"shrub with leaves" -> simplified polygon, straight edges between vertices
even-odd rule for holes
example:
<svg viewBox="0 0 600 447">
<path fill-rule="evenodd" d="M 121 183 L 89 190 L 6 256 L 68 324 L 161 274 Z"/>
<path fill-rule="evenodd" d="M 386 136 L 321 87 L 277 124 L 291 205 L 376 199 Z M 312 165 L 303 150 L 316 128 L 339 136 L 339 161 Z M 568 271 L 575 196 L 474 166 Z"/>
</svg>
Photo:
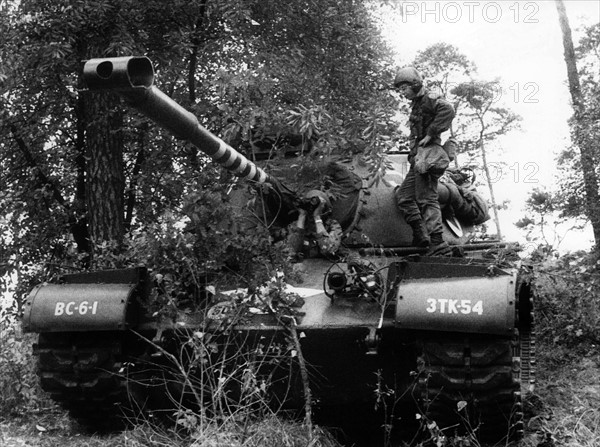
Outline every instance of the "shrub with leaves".
<svg viewBox="0 0 600 447">
<path fill-rule="evenodd" d="M 600 293 L 600 260 L 584 253 L 574 253 L 557 258 L 546 257 L 535 265 L 536 321 L 538 338 L 543 344 L 548 344 L 547 352 L 556 353 L 556 360 L 565 360 L 572 356 L 579 356 L 595 352 L 600 344 L 600 310 L 597 297 Z"/>
<path fill-rule="evenodd" d="M 33 337 L 22 334 L 16 318 L 6 309 L 0 309 L 0 393 L 2 397 L 0 401 L 0 416 L 5 416 L 21 414 L 38 408 L 43 401 L 37 383 L 35 368 L 32 352 Z"/>
<path fill-rule="evenodd" d="M 160 393 L 160 403 L 164 411 L 157 408 L 152 414 L 166 414 L 171 426 L 195 440 L 212 439 L 214 428 L 237 426 L 241 429 L 227 434 L 236 443 L 247 436 L 246 428 L 260 420 L 279 414 L 280 407 L 300 383 L 306 402 L 305 431 L 312 437 L 311 400 L 308 378 L 299 342 L 300 335 L 295 331 L 294 317 L 301 300 L 297 295 L 286 291 L 282 275 L 277 275 L 253 292 L 218 293 L 211 285 L 206 290 L 212 297 L 206 307 L 207 313 L 197 311 L 193 317 L 197 321 L 193 328 L 187 329 L 185 317 L 180 316 L 174 329 L 163 333 L 160 343 L 148 340 L 154 349 L 152 364 L 147 361 L 142 370 L 155 370 L 149 383 L 144 373 L 130 376 L 130 382 L 140 381 Z M 252 315 L 262 314 L 272 316 L 275 322 L 289 329 L 257 334 L 235 330 L 236 326 Z"/>
<path fill-rule="evenodd" d="M 234 202 L 239 199 L 242 203 L 249 198 L 242 193 L 237 199 L 232 199 L 218 187 L 201 190 L 184 198 L 182 209 L 163 213 L 155 222 L 133 230 L 125 240 L 125 247 L 120 250 L 105 243 L 96 249 L 93 270 L 130 267 L 142 265 L 147 268 L 154 286 L 152 290 L 152 300 L 163 314 L 172 314 L 178 309 L 194 309 L 206 299 L 206 287 L 210 286 L 217 289 L 242 287 L 254 290 L 274 275 L 275 271 L 289 271 L 288 253 L 284 241 L 275 241 L 269 231 L 268 224 L 253 212 L 251 208 Z"/>
</svg>

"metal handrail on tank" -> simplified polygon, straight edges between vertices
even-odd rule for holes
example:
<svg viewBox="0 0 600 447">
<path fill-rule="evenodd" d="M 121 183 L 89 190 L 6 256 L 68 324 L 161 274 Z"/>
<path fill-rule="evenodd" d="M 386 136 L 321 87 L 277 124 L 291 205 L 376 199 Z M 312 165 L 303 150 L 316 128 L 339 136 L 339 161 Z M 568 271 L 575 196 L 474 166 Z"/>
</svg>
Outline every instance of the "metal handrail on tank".
<svg viewBox="0 0 600 447">
<path fill-rule="evenodd" d="M 92 90 L 107 90 L 116 92 L 132 107 L 145 115 L 178 138 L 189 141 L 205 154 L 234 174 L 245 179 L 259 183 L 279 183 L 262 169 L 205 128 L 201 125 L 196 117 L 154 86 L 154 71 L 152 63 L 149 58 L 142 56 L 89 59 L 84 65 L 83 76 L 88 88 Z"/>
</svg>

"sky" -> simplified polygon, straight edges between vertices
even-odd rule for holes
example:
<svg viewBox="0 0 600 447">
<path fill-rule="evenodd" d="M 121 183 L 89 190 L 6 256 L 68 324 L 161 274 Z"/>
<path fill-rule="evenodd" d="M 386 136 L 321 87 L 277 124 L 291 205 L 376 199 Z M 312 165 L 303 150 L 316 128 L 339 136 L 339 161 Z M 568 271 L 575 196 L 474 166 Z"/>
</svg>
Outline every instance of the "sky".
<svg viewBox="0 0 600 447">
<path fill-rule="evenodd" d="M 404 14 L 389 14 L 383 28 L 383 33 L 397 53 L 397 66 L 409 65 L 417 53 L 433 43 L 444 42 L 451 44 L 476 64 L 480 79 L 492 80 L 499 77 L 505 90 L 498 102 L 522 116 L 521 130 L 512 132 L 499 140 L 503 153 L 491 156 L 491 163 L 502 160 L 509 165 L 502 170 L 503 178 L 494 184 L 497 201 L 510 200 L 510 210 L 501 213 L 501 228 L 507 239 L 516 240 L 523 237 L 523 233 L 511 224 L 525 214 L 522 210 L 527 194 L 532 188 L 551 185 L 556 175 L 556 154 L 570 142 L 567 121 L 572 114 L 563 51 L 562 37 L 554 0 L 534 1 L 500 1 L 396 1 L 396 11 Z M 600 22 L 600 0 L 566 0 L 565 4 L 576 45 L 579 35 L 578 28 Z M 563 242 L 567 249 L 590 248 L 592 236 L 590 231 L 571 235 Z"/>
</svg>

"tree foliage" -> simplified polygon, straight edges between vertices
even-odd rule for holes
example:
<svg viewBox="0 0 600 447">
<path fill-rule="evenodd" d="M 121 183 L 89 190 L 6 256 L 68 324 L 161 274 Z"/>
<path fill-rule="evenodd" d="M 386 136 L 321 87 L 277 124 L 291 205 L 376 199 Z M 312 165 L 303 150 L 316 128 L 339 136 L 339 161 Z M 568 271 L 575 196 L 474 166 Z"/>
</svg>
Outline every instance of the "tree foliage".
<svg viewBox="0 0 600 447">
<path fill-rule="evenodd" d="M 581 48 L 576 52 L 574 46 L 571 30 L 563 0 L 555 0 L 563 41 L 564 55 L 567 71 L 569 89 L 574 113 L 570 123 L 573 144 L 580 153 L 581 161 L 581 172 L 583 180 L 583 188 L 585 192 L 585 210 L 593 230 L 596 247 L 600 244 L 600 202 L 599 183 L 597 169 L 597 151 L 595 150 L 598 127 L 597 100 L 594 95 L 590 96 L 590 93 L 597 93 L 598 77 L 598 52 L 597 48 L 598 40 L 597 26 L 587 28 L 585 37 Z M 577 63 L 585 58 L 585 64 L 581 73 Z"/>
<path fill-rule="evenodd" d="M 530 192 L 525 204 L 527 214 L 516 222 L 515 226 L 526 232 L 526 240 L 530 243 L 529 247 L 524 247 L 534 256 L 556 254 L 567 235 L 571 230 L 580 229 L 585 225 L 580 216 L 575 219 L 560 211 L 564 198 L 561 193 L 545 188 L 536 188 Z"/>
<path fill-rule="evenodd" d="M 303 1 L 156 1 L 140 2 L 111 0 L 70 2 L 25 0 L 2 2 L 0 20 L 4 43 L 0 50 L 0 207 L 4 211 L 0 226 L 1 247 L 0 278 L 11 281 L 19 275 L 19 297 L 38 280 L 69 268 L 120 266 L 147 260 L 138 241 L 152 237 L 156 242 L 177 234 L 191 247 L 225 247 L 235 234 L 217 231 L 223 216 L 215 215 L 216 204 L 228 200 L 224 187 L 232 181 L 187 143 L 175 140 L 123 107 L 116 96 L 85 91 L 81 76 L 82 59 L 135 54 L 149 56 L 154 62 L 158 87 L 197 115 L 204 126 L 245 152 L 267 140 L 275 153 L 286 140 L 281 137 L 294 132 L 317 153 L 357 152 L 376 159 L 392 129 L 391 123 L 396 103 L 385 91 L 378 90 L 380 79 L 390 72 L 389 51 L 382 42 L 363 2 Z M 188 253 L 181 262 L 215 259 L 223 254 L 217 249 L 210 253 Z M 190 204 L 197 195 L 215 205 L 210 209 L 199 207 L 190 215 Z M 239 241 L 234 246 L 262 246 L 267 260 L 270 252 L 261 241 Z M 210 221 L 210 231 L 202 231 L 195 217 Z M 379 132 L 374 138 L 364 138 L 375 122 Z M 163 260 L 156 256 L 156 268 L 164 268 Z M 220 236 L 220 244 L 205 238 Z"/>
<path fill-rule="evenodd" d="M 575 49 L 582 95 L 584 99 L 586 114 L 582 117 L 583 129 L 590 142 L 596 142 L 600 136 L 600 49 L 600 24 L 596 24 L 583 29 L 583 35 Z M 565 192 L 563 210 L 567 215 L 578 216 L 586 214 L 585 206 L 584 187 L 581 160 L 576 147 L 571 147 L 566 149 L 559 155 L 558 164 L 561 173 L 559 177 L 560 189 Z M 593 164 L 599 174 L 597 161 L 599 157 L 598 149 L 596 144 L 591 144 L 589 148 L 593 153 L 595 162 Z"/>
<path fill-rule="evenodd" d="M 489 150 L 486 143 L 492 142 L 497 138 L 517 127 L 520 117 L 509 109 L 494 105 L 498 99 L 498 81 L 490 82 L 471 81 L 463 83 L 452 89 L 452 93 L 461 101 L 465 103 L 467 111 L 464 115 L 466 119 L 461 122 L 462 136 L 465 146 L 481 158 L 481 164 L 488 186 L 497 233 L 497 237 L 501 238 L 501 230 L 497 204 L 488 162 Z"/>
<path fill-rule="evenodd" d="M 600 94 L 600 54 L 598 49 L 600 44 L 600 24 L 584 27 L 578 46 L 573 49 L 576 59 L 582 106 L 585 107 L 585 114 L 575 114 L 570 121 L 573 144 L 561 151 L 556 159 L 558 170 L 555 185 L 546 191 L 553 205 L 554 220 L 560 223 L 571 222 L 575 228 L 582 226 L 585 221 L 590 221 L 590 212 L 586 184 L 584 180 L 584 165 L 582 155 L 578 141 L 585 141 L 588 156 L 592 157 L 593 163 L 587 163 L 586 169 L 590 168 L 596 176 L 600 175 L 598 167 L 599 152 L 595 143 L 600 137 L 600 104 L 598 99 Z M 527 202 L 535 201 L 536 191 L 533 191 Z M 534 219 L 537 224 L 541 223 L 540 219 Z M 536 213 L 528 206 L 528 211 Z M 580 137 L 584 140 L 576 140 Z"/>
<path fill-rule="evenodd" d="M 438 89 L 444 96 L 450 96 L 452 88 L 456 87 L 458 83 L 463 82 L 471 76 L 476 74 L 477 70 L 475 63 L 467 58 L 458 48 L 448 43 L 441 42 L 429 46 L 422 51 L 418 52 L 413 62 L 415 66 L 419 67 L 429 86 Z"/>
</svg>

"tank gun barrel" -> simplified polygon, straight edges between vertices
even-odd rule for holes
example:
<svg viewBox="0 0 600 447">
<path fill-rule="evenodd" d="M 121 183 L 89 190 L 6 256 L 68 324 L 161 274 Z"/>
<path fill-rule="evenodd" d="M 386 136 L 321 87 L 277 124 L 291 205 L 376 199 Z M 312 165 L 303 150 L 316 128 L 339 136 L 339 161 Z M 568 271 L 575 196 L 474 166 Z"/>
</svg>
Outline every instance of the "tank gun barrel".
<svg viewBox="0 0 600 447">
<path fill-rule="evenodd" d="M 236 175 L 245 179 L 259 183 L 274 182 L 272 178 L 262 169 L 202 126 L 196 117 L 154 86 L 154 69 L 151 61 L 148 57 L 129 56 L 123 57 L 91 59 L 85 62 L 83 70 L 83 75 L 89 90 L 104 90 L 117 92 L 131 106 L 145 115 L 178 138 L 189 141 L 201 151 L 218 163 Z"/>
</svg>

